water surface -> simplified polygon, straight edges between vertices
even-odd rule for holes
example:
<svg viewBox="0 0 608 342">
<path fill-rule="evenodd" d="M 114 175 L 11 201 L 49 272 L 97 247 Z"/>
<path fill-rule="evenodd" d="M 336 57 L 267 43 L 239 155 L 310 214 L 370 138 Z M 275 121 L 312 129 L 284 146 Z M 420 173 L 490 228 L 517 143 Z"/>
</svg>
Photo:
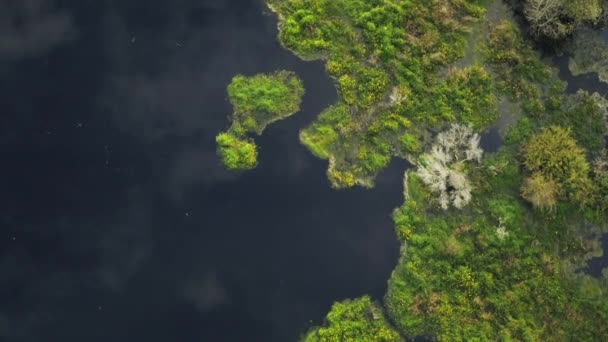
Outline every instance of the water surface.
<svg viewBox="0 0 608 342">
<path fill-rule="evenodd" d="M 326 163 L 315 158 L 298 143 L 298 132 L 337 96 L 321 62 L 303 63 L 276 43 L 276 21 L 258 0 L 98 1 L 39 1 L 0 3 L 0 11 L 13 26 L 0 41 L 0 154 L 2 158 L 0 176 L 0 341 L 293 341 L 311 325 L 319 324 L 333 301 L 368 294 L 380 300 L 398 257 L 398 247 L 389 213 L 402 202 L 401 179 L 406 162 L 395 162 L 379 177 L 376 189 L 331 190 L 325 176 Z M 227 127 L 230 110 L 224 90 L 233 75 L 272 71 L 278 69 L 295 70 L 303 79 L 307 91 L 301 113 L 270 127 L 258 141 L 260 166 L 252 172 L 234 174 L 224 171 L 215 157 L 214 135 Z"/>
</svg>

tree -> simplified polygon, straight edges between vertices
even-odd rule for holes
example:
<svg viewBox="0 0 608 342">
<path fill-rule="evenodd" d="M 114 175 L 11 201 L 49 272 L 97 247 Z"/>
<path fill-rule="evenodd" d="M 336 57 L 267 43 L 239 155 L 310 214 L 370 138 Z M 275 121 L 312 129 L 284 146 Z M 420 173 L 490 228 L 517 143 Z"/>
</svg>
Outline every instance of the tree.
<svg viewBox="0 0 608 342">
<path fill-rule="evenodd" d="M 571 30 L 561 22 L 559 16 L 562 9 L 562 0 L 527 0 L 524 5 L 524 13 L 532 28 L 535 34 L 548 36 L 550 38 L 555 39 L 562 38 Z"/>
<path fill-rule="evenodd" d="M 232 171 L 253 169 L 257 164 L 257 149 L 255 144 L 246 140 L 240 139 L 229 133 L 221 133 L 216 136 L 217 152 L 222 162 L 227 169 Z"/>
<path fill-rule="evenodd" d="M 559 186 L 552 178 L 547 178 L 540 173 L 536 173 L 530 177 L 526 178 L 522 187 L 521 192 L 522 197 L 534 205 L 534 207 L 541 209 L 551 209 L 556 205 L 559 192 Z"/>
<path fill-rule="evenodd" d="M 532 137 L 522 150 L 524 167 L 535 177 L 535 182 L 528 184 L 528 186 L 534 185 L 536 190 L 544 188 L 542 180 L 550 180 L 557 183 L 565 197 L 586 203 L 591 186 L 589 175 L 589 166 L 585 158 L 585 151 L 577 145 L 570 130 L 555 126 L 549 126 L 536 135 Z M 547 199 L 547 194 L 542 197 Z M 525 193 L 531 195 L 531 191 Z"/>
<path fill-rule="evenodd" d="M 484 151 L 479 147 L 480 137 L 469 127 L 457 124 L 453 124 L 450 129 L 437 135 L 436 142 L 432 147 L 430 153 L 423 156 L 417 170 L 418 177 L 434 192 L 438 194 L 438 203 L 442 209 L 447 210 L 450 205 L 460 209 L 467 205 L 471 199 L 471 186 L 463 170 L 465 162 L 479 162 Z"/>
</svg>

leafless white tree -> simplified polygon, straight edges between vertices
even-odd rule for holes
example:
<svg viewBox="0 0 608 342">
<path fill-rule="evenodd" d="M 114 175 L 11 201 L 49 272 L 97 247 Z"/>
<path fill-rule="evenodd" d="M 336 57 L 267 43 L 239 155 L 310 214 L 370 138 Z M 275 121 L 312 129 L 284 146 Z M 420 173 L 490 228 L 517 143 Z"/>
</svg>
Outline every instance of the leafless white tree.
<svg viewBox="0 0 608 342">
<path fill-rule="evenodd" d="M 563 34 L 560 28 L 559 15 L 562 9 L 562 0 L 528 0 L 524 2 L 524 13 L 534 31 L 538 35 L 545 35 L 554 38 L 558 38 Z"/>
<path fill-rule="evenodd" d="M 479 135 L 473 132 L 471 128 L 454 123 L 447 131 L 439 133 L 436 138 L 436 142 L 431 148 L 430 152 L 422 157 L 417 170 L 417 175 L 429 188 L 433 192 L 438 194 L 438 203 L 442 209 L 447 210 L 450 205 L 460 209 L 467 205 L 471 199 L 471 186 L 463 170 L 463 162 L 480 162 L 483 152 L 479 145 L 480 139 Z"/>
</svg>

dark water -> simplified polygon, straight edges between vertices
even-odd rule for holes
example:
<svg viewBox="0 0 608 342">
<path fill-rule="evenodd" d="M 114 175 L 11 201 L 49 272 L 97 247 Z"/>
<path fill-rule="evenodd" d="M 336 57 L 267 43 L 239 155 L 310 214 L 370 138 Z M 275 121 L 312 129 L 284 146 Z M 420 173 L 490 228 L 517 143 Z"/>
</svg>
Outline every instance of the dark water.
<svg viewBox="0 0 608 342">
<path fill-rule="evenodd" d="M 406 163 L 395 162 L 379 177 L 376 190 L 331 191 L 325 176 L 325 162 L 317 160 L 298 143 L 298 130 L 312 121 L 321 109 L 335 100 L 336 93 L 321 64 L 301 62 L 276 43 L 276 18 L 262 14 L 264 7 L 259 0 L 94 1 L 58 0 L 0 0 L 0 317 L 0 341 L 291 341 L 313 324 L 319 324 L 333 301 L 368 293 L 380 300 L 397 259 L 399 245 L 393 234 L 390 212 L 402 202 L 401 178 Z M 307 91 L 301 114 L 271 126 L 258 141 L 261 163 L 255 171 L 235 175 L 222 170 L 215 155 L 214 135 L 225 127 L 231 109 L 225 98 L 225 88 L 233 74 L 266 72 L 281 68 L 294 70 L 303 78 Z"/>
<path fill-rule="evenodd" d="M 503 143 L 503 139 L 499 130 L 503 127 L 497 126 L 489 128 L 485 133 L 481 134 L 480 141 L 480 145 L 483 149 L 484 153 L 493 153 L 498 151 Z"/>
<path fill-rule="evenodd" d="M 601 247 L 603 251 L 603 255 L 599 257 L 593 258 L 588 261 L 588 274 L 589 274 L 595 277 L 601 277 L 603 269 L 608 266 L 608 257 L 606 254 L 608 250 L 608 234 L 605 234 L 601 239 Z"/>
<path fill-rule="evenodd" d="M 608 95 L 608 84 L 600 81 L 598 77 L 597 73 L 588 73 L 576 76 L 572 75 L 569 69 L 568 63 L 569 65 L 570 54 L 565 53 L 552 59 L 558 70 L 560 79 L 568 82 L 566 92 L 571 93 L 576 93 L 579 89 L 586 90 L 589 92 L 596 92 L 603 96 Z"/>
</svg>

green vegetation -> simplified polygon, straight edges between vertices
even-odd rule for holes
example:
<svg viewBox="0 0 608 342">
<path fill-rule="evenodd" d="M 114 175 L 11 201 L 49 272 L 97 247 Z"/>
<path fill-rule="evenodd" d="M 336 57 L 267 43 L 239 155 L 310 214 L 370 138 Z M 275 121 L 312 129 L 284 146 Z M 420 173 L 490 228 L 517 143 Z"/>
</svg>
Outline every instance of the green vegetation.
<svg viewBox="0 0 608 342">
<path fill-rule="evenodd" d="M 438 341 L 602 341 L 608 334 L 608 271 L 599 280 L 580 272 L 593 250 L 594 238 L 605 229 L 608 221 L 608 153 L 603 142 L 608 133 L 608 102 L 600 96 L 581 91 L 568 95 L 556 72 L 542 62 L 516 25 L 504 15 L 496 22 L 482 22 L 487 9 L 489 13 L 498 2 L 467 0 L 426 1 L 402 0 L 268 0 L 281 19 L 278 36 L 283 45 L 304 59 L 325 59 L 327 71 L 335 80 L 340 100 L 321 113 L 315 122 L 301 131 L 300 140 L 317 157 L 329 160 L 328 177 L 334 187 L 372 186 L 375 175 L 395 157 L 407 158 L 418 167 L 404 175 L 404 204 L 393 212 L 396 236 L 404 243 L 399 263 L 391 277 L 383 305 L 371 304 L 369 297 L 335 304 L 323 327 L 314 328 L 305 336 L 305 341 L 392 341 L 404 337 L 426 336 Z M 608 7 L 607 1 L 526 0 L 524 4 L 525 13 L 539 37 L 563 38 L 582 25 L 598 24 Z M 498 103 L 508 109 L 507 117 L 513 120 L 505 135 L 505 143 L 497 153 L 482 154 L 477 133 L 492 124 L 498 116 Z"/>
<path fill-rule="evenodd" d="M 384 316 L 381 308 L 376 304 L 371 302 L 368 295 L 358 299 L 345 301 L 340 303 L 335 303 L 326 318 L 327 323 L 327 327 L 315 328 L 307 333 L 303 341 L 308 342 L 395 342 L 402 341 L 399 335 L 388 323 Z"/>
<path fill-rule="evenodd" d="M 329 161 L 328 176 L 333 186 L 339 188 L 359 185 L 371 187 L 377 173 L 386 167 L 393 156 L 414 160 L 426 142 L 430 130 L 458 120 L 480 130 L 486 127 L 497 118 L 492 78 L 482 66 L 476 65 L 459 70 L 454 68 L 444 76 L 440 75 L 446 67 L 465 54 L 467 46 L 466 37 L 485 12 L 484 1 L 472 0 L 438 2 L 402 0 L 387 1 L 341 0 L 269 0 L 272 9 L 280 15 L 279 38 L 283 45 L 302 58 L 326 60 L 327 72 L 335 79 L 340 101 L 323 112 L 313 124 L 301 132 L 301 140 L 314 154 Z"/>
<path fill-rule="evenodd" d="M 437 216 L 427 204 L 429 193 L 413 173 L 409 175 L 409 200 L 393 214 L 398 235 L 407 245 L 407 249 L 389 282 L 389 288 L 385 299 L 389 316 L 400 331 L 409 336 L 430 336 L 440 341 L 601 341 L 608 331 L 604 323 L 608 317 L 608 301 L 603 295 L 607 286 L 588 276 L 575 275 L 564 259 L 580 257 L 586 252 L 584 241 L 578 237 L 571 222 L 554 218 L 548 220 L 525 207 L 513 190 L 520 181 L 518 164 L 511 153 L 505 151 L 485 159 L 483 165 L 474 171 L 473 183 L 478 190 L 467 211 L 455 211 Z"/>
<path fill-rule="evenodd" d="M 522 197 L 534 205 L 534 207 L 541 209 L 553 209 L 557 203 L 558 196 L 560 191 L 559 184 L 554 179 L 544 176 L 543 173 L 534 173 L 533 175 L 525 179 L 522 188 Z"/>
<path fill-rule="evenodd" d="M 218 154 L 220 157 L 222 162 L 228 170 L 234 171 L 239 170 L 247 170 L 255 168 L 257 164 L 257 149 L 254 143 L 244 139 L 240 139 L 229 133 L 220 133 L 216 138 L 216 142 L 218 146 Z"/>
<path fill-rule="evenodd" d="M 257 148 L 254 141 L 246 135 L 254 132 L 260 135 L 269 124 L 287 117 L 298 111 L 304 91 L 301 80 L 293 73 L 285 71 L 280 71 L 270 75 L 260 74 L 250 77 L 239 75 L 235 76 L 227 89 L 230 102 L 234 109 L 231 126 L 228 130 L 217 135 L 216 139 L 218 155 L 226 168 L 233 171 L 254 169 L 257 164 Z"/>
</svg>

